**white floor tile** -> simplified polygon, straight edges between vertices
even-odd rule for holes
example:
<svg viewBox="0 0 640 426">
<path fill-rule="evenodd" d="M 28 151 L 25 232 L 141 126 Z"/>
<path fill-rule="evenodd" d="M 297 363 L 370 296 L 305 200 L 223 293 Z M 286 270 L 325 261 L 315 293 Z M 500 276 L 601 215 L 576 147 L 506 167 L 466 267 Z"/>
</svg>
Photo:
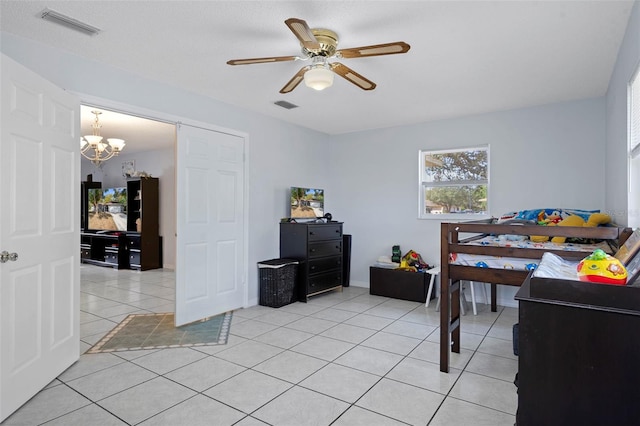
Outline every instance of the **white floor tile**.
<svg viewBox="0 0 640 426">
<path fill-rule="evenodd" d="M 62 416 L 85 406 L 89 405 L 91 401 L 66 386 L 56 386 L 52 388 L 43 390 L 35 396 L 15 412 L 2 423 L 3 426 L 18 425 L 34 425 L 43 423 L 48 420 Z"/>
<path fill-rule="evenodd" d="M 421 340 L 409 337 L 383 332 L 379 332 L 377 333 L 361 343 L 362 346 L 370 347 L 373 348 L 402 355 L 407 355 L 421 343 Z"/>
<path fill-rule="evenodd" d="M 517 389 L 511 381 L 504 381 L 464 371 L 453 388 L 450 395 L 456 398 L 507 413 L 515 415 L 517 407 Z"/>
<path fill-rule="evenodd" d="M 301 386 L 344 401 L 352 404 L 371 388 L 376 383 L 380 380 L 380 377 L 375 375 L 339 365 L 333 364 L 329 364 L 312 375 L 300 383 Z"/>
<path fill-rule="evenodd" d="M 437 393 L 384 378 L 379 382 L 355 404 L 361 407 L 413 425 L 423 424 L 427 424 L 429 420 L 435 413 L 445 396 Z"/>
<path fill-rule="evenodd" d="M 518 393 L 513 382 L 518 360 L 513 354 L 512 327 L 518 320 L 518 309 L 499 307 L 499 312 L 492 313 L 482 305 L 478 316 L 468 314 L 462 318 L 461 354 L 451 353 L 451 373 L 439 372 L 439 314 L 433 301 L 428 309 L 420 303 L 369 295 L 368 289 L 353 286 L 309 298 L 308 303 L 295 303 L 279 308 L 256 306 L 235 311 L 227 344 L 221 345 L 84 355 L 77 362 L 6 420 L 3 424 L 104 425 L 139 424 L 149 425 L 206 424 L 245 426 L 326 425 L 340 426 L 417 424 L 422 425 L 513 425 Z M 173 271 L 156 270 L 140 272 L 81 265 L 81 354 L 87 350 L 130 313 L 173 312 L 175 296 L 175 275 Z"/>
<path fill-rule="evenodd" d="M 447 398 L 442 405 L 429 424 L 431 426 L 469 425 L 480 426 L 511 426 L 515 424 L 515 416 L 471 403 L 452 398 Z"/>
<path fill-rule="evenodd" d="M 66 370 L 59 376 L 60 381 L 67 382 L 78 378 L 113 366 L 125 362 L 123 359 L 109 353 L 100 353 L 96 354 L 86 355 L 81 356 L 79 360 Z"/>
<path fill-rule="evenodd" d="M 114 426 L 123 426 L 127 424 L 110 413 L 98 405 L 92 404 L 84 407 L 46 423 L 47 426 Z"/>
<path fill-rule="evenodd" d="M 327 396 L 305 389 L 296 386 L 286 392 L 255 412 L 253 416 L 268 423 L 273 425 L 290 426 L 298 426 L 305 425 L 314 426 L 329 425 L 341 414 L 349 407 L 349 404 Z"/>
<path fill-rule="evenodd" d="M 348 410 L 335 421 L 332 426 L 400 426 L 407 424 L 393 419 L 356 406 L 351 406 Z"/>
<path fill-rule="evenodd" d="M 131 424 L 136 424 L 153 416 L 195 395 L 193 391 L 162 377 L 161 376 L 126 390 L 110 397 L 100 402 L 100 405 L 118 417 Z M 144 404 L 139 402 L 144 400 Z"/>
<path fill-rule="evenodd" d="M 313 334 L 288 328 L 278 328 L 256 337 L 255 340 L 261 342 L 282 348 L 288 349 L 313 337 Z"/>
<path fill-rule="evenodd" d="M 292 383 L 298 383 L 324 366 L 327 362 L 317 358 L 312 357 L 302 354 L 290 351 L 285 351 L 257 365 L 252 369 Z"/>
<path fill-rule="evenodd" d="M 447 394 L 451 389 L 462 371 L 451 368 L 449 373 L 441 373 L 438 364 L 411 358 L 405 358 L 386 375 L 387 378 L 443 394 Z"/>
<path fill-rule="evenodd" d="M 246 341 L 228 349 L 217 353 L 213 356 L 247 367 L 252 367 L 274 356 L 283 351 L 283 349 L 273 346 L 250 340 Z"/>
<path fill-rule="evenodd" d="M 303 318 L 287 325 L 286 327 L 314 334 L 318 334 L 337 325 L 338 323 L 331 321 L 318 318 L 308 317 L 303 317 Z"/>
<path fill-rule="evenodd" d="M 338 324 L 338 325 L 323 332 L 321 335 L 327 337 L 355 344 L 359 344 L 377 332 L 371 329 L 347 324 Z"/>
<path fill-rule="evenodd" d="M 212 357 L 206 357 L 183 367 L 172 371 L 164 376 L 187 387 L 196 391 L 201 392 L 234 376 L 246 370 L 246 368 L 218 358 Z"/>
<path fill-rule="evenodd" d="M 357 346 L 334 361 L 337 364 L 357 369 L 363 371 L 382 376 L 389 372 L 392 368 L 402 360 L 402 356 L 379 350 L 360 346 Z"/>
<path fill-rule="evenodd" d="M 322 336 L 315 336 L 291 348 L 292 351 L 308 355 L 314 357 L 322 359 L 326 361 L 333 361 L 356 345 Z"/>
<path fill-rule="evenodd" d="M 476 352 L 471 359 L 465 370 L 471 372 L 495 378 L 506 381 L 513 381 L 518 370 L 518 364 L 517 360 Z"/>
<path fill-rule="evenodd" d="M 431 326 L 424 324 L 415 323 L 401 320 L 398 320 L 385 327 L 382 331 L 386 332 L 414 338 L 419 339 L 425 339 L 437 329 L 437 327 Z"/>
<path fill-rule="evenodd" d="M 81 394 L 95 402 L 115 394 L 131 387 L 152 379 L 157 375 L 143 368 L 128 362 L 125 362 L 114 366 L 67 382 L 66 384 Z"/>
<path fill-rule="evenodd" d="M 168 348 L 170 349 L 161 350 L 142 356 L 131 361 L 138 365 L 161 375 L 195 362 L 207 356 L 201 352 L 188 348 Z"/>
<path fill-rule="evenodd" d="M 389 325 L 395 320 L 377 316 L 365 314 L 360 314 L 353 317 L 346 321 L 345 320 L 345 324 L 353 325 L 376 330 L 381 330 Z"/>
<path fill-rule="evenodd" d="M 170 425 L 209 426 L 215 422 L 215 426 L 229 426 L 234 424 L 245 416 L 245 414 L 219 402 L 202 395 L 197 395 L 168 409 L 141 423 L 140 426 L 150 426 L 155 425 L 159 426 Z"/>
<path fill-rule="evenodd" d="M 248 414 L 254 411 L 292 387 L 292 384 L 276 378 L 252 370 L 248 370 L 236 376 L 207 390 L 204 394 L 221 402 L 244 412 Z"/>
</svg>

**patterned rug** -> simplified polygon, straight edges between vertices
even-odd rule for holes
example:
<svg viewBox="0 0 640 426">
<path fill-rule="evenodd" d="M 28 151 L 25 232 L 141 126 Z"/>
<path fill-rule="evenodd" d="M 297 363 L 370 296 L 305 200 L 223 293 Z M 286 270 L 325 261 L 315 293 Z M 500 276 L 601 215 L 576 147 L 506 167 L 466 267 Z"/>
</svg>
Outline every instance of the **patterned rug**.
<svg viewBox="0 0 640 426">
<path fill-rule="evenodd" d="M 174 313 L 148 314 L 133 314 L 128 316 L 102 339 L 87 351 L 87 354 L 108 352 L 181 347 L 185 347 L 226 344 L 232 316 L 232 311 L 179 327 L 174 327 Z"/>
</svg>

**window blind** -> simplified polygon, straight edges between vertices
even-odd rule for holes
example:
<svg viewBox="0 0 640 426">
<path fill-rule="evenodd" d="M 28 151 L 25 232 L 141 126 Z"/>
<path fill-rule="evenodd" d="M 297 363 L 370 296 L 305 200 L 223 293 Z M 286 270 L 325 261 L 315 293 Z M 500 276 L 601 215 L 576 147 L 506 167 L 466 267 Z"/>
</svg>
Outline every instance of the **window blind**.
<svg viewBox="0 0 640 426">
<path fill-rule="evenodd" d="M 640 155 L 640 64 L 631 81 L 630 88 L 629 117 L 630 145 L 629 143 L 630 151 L 630 155 L 632 159 L 638 158 Z"/>
</svg>

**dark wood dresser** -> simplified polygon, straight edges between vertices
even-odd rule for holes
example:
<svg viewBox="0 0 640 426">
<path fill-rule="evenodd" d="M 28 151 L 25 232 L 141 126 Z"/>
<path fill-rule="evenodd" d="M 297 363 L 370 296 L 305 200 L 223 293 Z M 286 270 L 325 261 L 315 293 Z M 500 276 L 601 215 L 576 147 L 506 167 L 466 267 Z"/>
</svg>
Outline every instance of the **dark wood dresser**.
<svg viewBox="0 0 640 426">
<path fill-rule="evenodd" d="M 299 300 L 305 302 L 310 296 L 336 289 L 342 289 L 343 281 L 343 234 L 341 222 L 316 223 L 297 223 L 288 222 L 280 224 L 280 257 L 299 260 L 301 262 L 299 268 L 298 288 Z"/>
<path fill-rule="evenodd" d="M 519 302 L 519 375 L 517 426 L 590 425 L 638 425 L 640 420 L 640 287 L 597 284 L 575 281 L 533 277 L 529 275 L 515 297 Z"/>
</svg>

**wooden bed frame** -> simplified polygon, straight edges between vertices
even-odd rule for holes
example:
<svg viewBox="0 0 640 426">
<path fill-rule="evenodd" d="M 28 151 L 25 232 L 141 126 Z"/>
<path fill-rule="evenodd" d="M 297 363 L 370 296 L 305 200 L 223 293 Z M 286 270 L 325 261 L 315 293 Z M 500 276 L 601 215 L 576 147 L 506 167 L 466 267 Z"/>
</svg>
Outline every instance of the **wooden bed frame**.
<svg viewBox="0 0 640 426">
<path fill-rule="evenodd" d="M 538 235 L 610 240 L 616 248 L 623 244 L 633 231 L 629 228 L 613 226 L 591 227 L 550 227 L 535 225 L 522 225 L 494 224 L 495 219 L 455 223 L 441 223 L 441 279 L 440 342 L 440 371 L 449 372 L 450 351 L 460 353 L 460 280 L 483 282 L 491 284 L 491 311 L 497 311 L 496 295 L 497 284 L 520 286 L 527 277 L 530 271 L 487 268 L 449 264 L 449 253 L 461 253 L 478 254 L 520 258 L 541 259 L 543 253 L 549 251 L 567 259 L 579 260 L 587 256 L 585 252 L 506 247 L 466 245 L 461 243 L 489 234 L 532 235 Z M 462 233 L 473 235 L 465 239 L 459 239 Z"/>
</svg>

